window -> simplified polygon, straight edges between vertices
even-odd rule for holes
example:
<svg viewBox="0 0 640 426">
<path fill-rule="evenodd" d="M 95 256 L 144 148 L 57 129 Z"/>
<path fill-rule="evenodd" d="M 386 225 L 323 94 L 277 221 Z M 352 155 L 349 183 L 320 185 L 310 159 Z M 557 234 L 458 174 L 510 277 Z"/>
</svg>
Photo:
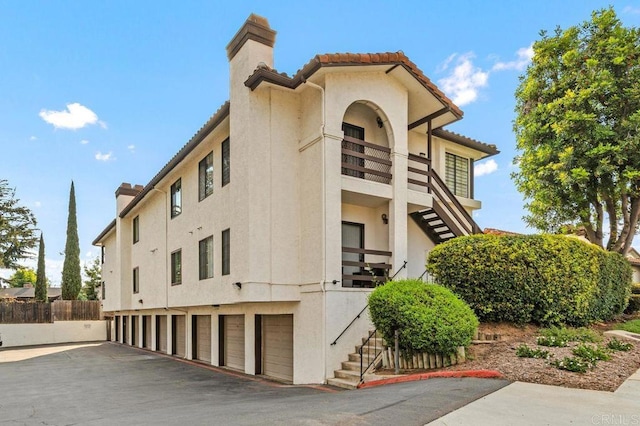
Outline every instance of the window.
<svg viewBox="0 0 640 426">
<path fill-rule="evenodd" d="M 199 242 L 199 279 L 201 280 L 213 277 L 213 236 L 210 236 L 200 241 Z"/>
<path fill-rule="evenodd" d="M 210 152 L 206 157 L 199 162 L 199 166 L 198 170 L 199 176 L 199 201 L 201 201 L 213 193 L 213 152 Z"/>
<path fill-rule="evenodd" d="M 181 184 L 181 179 L 178 179 L 171 187 L 171 217 L 173 218 L 181 214 L 182 208 Z"/>
<path fill-rule="evenodd" d="M 362 287 L 365 282 L 359 280 L 345 279 L 344 276 L 352 276 L 363 275 L 363 272 L 368 274 L 361 265 L 364 265 L 365 259 L 364 253 L 356 253 L 349 251 L 342 251 L 342 258 L 343 263 L 342 270 L 343 280 L 342 287 Z M 348 222 L 342 222 L 342 247 L 360 249 L 364 249 L 364 239 L 365 235 L 364 228 L 364 224 Z M 347 262 L 347 266 L 343 265 Z M 348 266 L 350 265 L 358 265 L 356 266 Z"/>
<path fill-rule="evenodd" d="M 102 246 L 101 247 L 101 263 L 103 264 L 105 263 L 105 259 L 106 249 L 104 245 Z"/>
<path fill-rule="evenodd" d="M 136 216 L 133 220 L 133 242 L 134 244 L 138 242 L 139 240 L 139 216 Z"/>
<path fill-rule="evenodd" d="M 171 253 L 171 284 L 176 285 L 181 284 L 182 280 L 181 249 Z"/>
<path fill-rule="evenodd" d="M 106 291 L 105 286 L 105 281 L 102 281 L 101 284 L 101 296 L 102 300 L 105 300 Z"/>
<path fill-rule="evenodd" d="M 364 128 L 347 123 L 343 123 L 342 128 L 345 137 L 348 137 L 364 141 L 365 137 L 365 130 Z M 365 159 L 344 153 L 342 155 L 342 162 L 351 166 L 363 168 L 365 167 Z M 364 146 L 345 140 L 343 143 L 343 148 L 363 154 L 364 154 Z M 342 167 L 342 175 L 352 176 L 364 179 L 365 175 L 363 171 L 350 168 Z"/>
<path fill-rule="evenodd" d="M 446 153 L 445 166 L 445 175 L 447 187 L 457 196 L 464 197 L 468 197 L 469 175 L 469 159 L 455 155 L 450 153 Z"/>
<path fill-rule="evenodd" d="M 224 186 L 230 182 L 230 153 L 229 138 L 222 142 L 222 186 Z"/>
<path fill-rule="evenodd" d="M 139 268 L 137 267 L 136 266 L 133 270 L 133 274 L 132 278 L 133 284 L 133 292 L 134 294 L 139 293 Z"/>
<path fill-rule="evenodd" d="M 222 232 L 222 275 L 226 275 L 230 274 L 230 229 L 227 229 Z"/>
</svg>

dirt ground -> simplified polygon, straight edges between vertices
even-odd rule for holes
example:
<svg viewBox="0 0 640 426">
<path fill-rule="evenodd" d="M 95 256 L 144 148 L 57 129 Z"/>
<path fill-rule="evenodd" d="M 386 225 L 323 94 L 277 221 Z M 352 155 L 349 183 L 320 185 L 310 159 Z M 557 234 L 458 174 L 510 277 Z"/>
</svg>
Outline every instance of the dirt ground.
<svg viewBox="0 0 640 426">
<path fill-rule="evenodd" d="M 510 324 L 480 324 L 479 333 L 499 334 L 501 339 L 492 343 L 472 344 L 468 351 L 468 360 L 464 363 L 439 370 L 459 370 L 482 369 L 498 370 L 509 380 L 594 390 L 615 391 L 625 379 L 640 369 L 640 343 L 634 341 L 634 348 L 627 352 L 613 351 L 609 361 L 599 361 L 595 368 L 584 373 L 578 373 L 561 370 L 549 365 L 550 361 L 572 356 L 572 348 L 579 344 L 571 341 L 568 347 L 562 348 L 539 346 L 536 341 L 539 328 L 531 325 L 517 327 Z M 523 342 L 533 349 L 538 348 L 549 351 L 553 356 L 549 360 L 543 359 L 523 358 L 516 356 L 516 350 Z M 612 324 L 598 324 L 590 327 L 600 333 L 612 328 Z M 610 338 L 602 335 L 603 340 L 598 344 L 605 347 Z M 412 370 L 416 372 L 426 372 L 435 370 Z"/>
</svg>

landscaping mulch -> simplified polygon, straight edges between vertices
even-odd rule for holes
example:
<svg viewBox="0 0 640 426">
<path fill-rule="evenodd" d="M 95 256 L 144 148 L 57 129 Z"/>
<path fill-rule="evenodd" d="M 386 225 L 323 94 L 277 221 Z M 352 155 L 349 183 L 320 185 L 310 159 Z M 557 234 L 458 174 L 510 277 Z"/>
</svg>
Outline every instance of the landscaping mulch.
<svg viewBox="0 0 640 426">
<path fill-rule="evenodd" d="M 578 373 L 561 370 L 549 364 L 551 360 L 574 356 L 571 350 L 580 343 L 570 342 L 568 347 L 548 347 L 537 345 L 538 327 L 530 325 L 519 327 L 509 324 L 492 324 L 482 323 L 479 329 L 480 333 L 500 335 L 501 340 L 489 343 L 472 344 L 467 353 L 469 358 L 465 363 L 437 370 L 438 371 L 471 370 L 498 370 L 508 380 L 605 391 L 614 391 L 630 376 L 640 369 L 640 342 L 631 342 L 635 345 L 629 352 L 612 351 L 610 361 L 599 361 L 595 367 L 585 373 Z M 516 354 L 516 350 L 523 343 L 533 349 L 538 348 L 548 351 L 553 357 L 546 359 L 520 358 Z M 599 332 L 611 328 L 606 325 L 590 327 Z M 605 347 L 610 338 L 602 335 L 602 341 L 598 345 Z M 435 370 L 407 370 L 402 373 L 415 373 Z"/>
</svg>

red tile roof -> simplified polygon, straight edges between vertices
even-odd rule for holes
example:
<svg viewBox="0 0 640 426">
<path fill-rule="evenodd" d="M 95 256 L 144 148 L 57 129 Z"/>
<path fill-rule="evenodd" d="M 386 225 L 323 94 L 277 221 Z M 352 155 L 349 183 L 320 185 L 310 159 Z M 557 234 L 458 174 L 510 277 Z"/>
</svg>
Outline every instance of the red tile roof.
<svg viewBox="0 0 640 426">
<path fill-rule="evenodd" d="M 267 81 L 286 87 L 295 88 L 316 72 L 320 67 L 364 65 L 379 65 L 402 66 L 418 80 L 421 84 L 450 109 L 452 113 L 460 118 L 463 116 L 463 112 L 401 51 L 396 52 L 374 53 L 346 53 L 320 54 L 311 59 L 307 64 L 292 77 L 286 75 L 264 66 L 258 67 L 252 75 L 245 81 L 245 85 L 253 90 L 263 81 Z"/>
</svg>

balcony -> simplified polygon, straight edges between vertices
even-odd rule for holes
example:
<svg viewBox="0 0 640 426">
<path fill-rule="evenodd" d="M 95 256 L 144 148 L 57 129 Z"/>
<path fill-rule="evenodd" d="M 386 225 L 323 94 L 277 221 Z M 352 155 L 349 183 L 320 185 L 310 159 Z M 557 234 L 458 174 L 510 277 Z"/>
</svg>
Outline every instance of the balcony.
<svg viewBox="0 0 640 426">
<path fill-rule="evenodd" d="M 350 247 L 342 247 L 342 286 L 354 288 L 373 288 L 387 281 L 392 265 L 388 263 L 393 253 L 386 251 Z"/>
<path fill-rule="evenodd" d="M 342 142 L 342 175 L 348 176 L 380 183 L 389 184 L 392 178 L 391 169 L 392 163 L 390 159 L 391 150 L 387 147 L 375 144 L 351 137 L 345 136 Z"/>
</svg>

